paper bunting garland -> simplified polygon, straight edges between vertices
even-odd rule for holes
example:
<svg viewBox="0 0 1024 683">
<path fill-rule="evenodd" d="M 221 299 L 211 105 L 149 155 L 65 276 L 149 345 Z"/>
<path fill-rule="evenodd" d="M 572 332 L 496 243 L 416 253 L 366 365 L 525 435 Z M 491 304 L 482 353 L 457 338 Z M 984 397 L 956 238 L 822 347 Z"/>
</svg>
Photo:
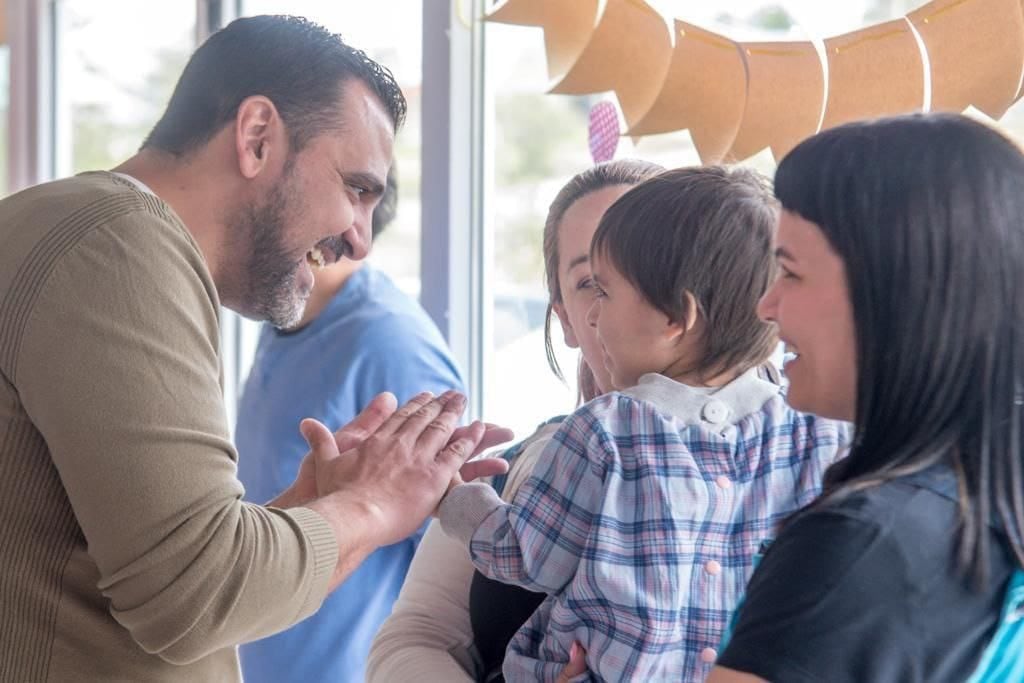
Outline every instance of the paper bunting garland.
<svg viewBox="0 0 1024 683">
<path fill-rule="evenodd" d="M 772 43 L 746 43 L 741 45 L 747 73 L 747 92 L 743 117 L 727 159 L 741 160 L 752 156 L 769 147 L 775 159 L 779 159 L 812 131 L 817 131 L 823 110 L 825 94 L 824 76 L 817 50 L 811 42 L 776 42 Z"/>
<path fill-rule="evenodd" d="M 658 96 L 673 50 L 672 35 L 664 18 L 645 3 L 634 0 L 607 0 L 589 42 L 576 61 L 551 88 L 552 93 L 573 94 L 614 91 L 628 126 L 642 117 Z M 643 40 L 631 40 L 630 36 L 642 36 Z M 638 73 L 644 74 L 644 78 L 637 78 Z"/>
<path fill-rule="evenodd" d="M 910 24 L 904 18 L 826 40 L 824 44 L 828 63 L 828 95 L 821 128 L 825 129 L 856 120 L 894 114 L 922 111 L 926 105 L 924 101 L 924 67 L 919 47 Z"/>
<path fill-rule="evenodd" d="M 630 136 L 689 129 L 702 162 L 741 160 L 769 148 L 777 160 L 801 140 L 820 130 L 855 119 L 924 110 L 961 111 L 971 105 L 997 119 L 1024 93 L 1024 0 L 933 0 L 905 17 L 824 40 L 823 58 L 812 42 L 744 43 L 677 20 L 671 30 L 662 15 L 640 0 L 504 0 L 496 4 L 487 20 L 542 27 L 553 93 L 579 94 L 612 91 L 618 100 Z"/>
<path fill-rule="evenodd" d="M 574 65 L 589 42 L 598 19 L 599 0 L 519 0 L 505 3 L 495 8 L 489 16 L 489 20 L 505 23 L 543 27 L 549 77 L 553 82 L 561 80 Z"/>
<path fill-rule="evenodd" d="M 630 128 L 630 134 L 639 135 L 667 132 L 679 129 L 680 122 L 685 122 L 701 158 L 712 162 L 721 160 L 729 149 L 738 129 L 743 113 L 746 85 L 745 66 L 738 45 L 730 40 L 681 21 L 676 21 L 677 42 L 661 92 L 646 116 Z M 704 68 L 694 69 L 692 64 L 701 64 Z"/>
<path fill-rule="evenodd" d="M 914 26 L 924 43 L 930 63 L 931 85 L 931 110 L 960 112 L 972 105 L 994 119 L 1000 118 L 1014 101 L 1020 88 L 1024 58 L 1024 43 L 1019 37 L 1024 34 L 1024 21 L 1019 10 L 1019 0 L 936 0 L 909 14 L 907 18 Z"/>
</svg>

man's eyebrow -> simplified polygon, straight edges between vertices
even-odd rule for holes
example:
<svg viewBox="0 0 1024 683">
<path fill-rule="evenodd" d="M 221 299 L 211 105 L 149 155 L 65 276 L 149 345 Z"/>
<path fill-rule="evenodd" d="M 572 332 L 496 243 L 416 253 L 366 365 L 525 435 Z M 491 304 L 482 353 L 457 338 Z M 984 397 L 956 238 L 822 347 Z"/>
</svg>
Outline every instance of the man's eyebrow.
<svg viewBox="0 0 1024 683">
<path fill-rule="evenodd" d="M 361 187 L 367 192 L 377 195 L 383 194 L 385 188 L 384 181 L 379 178 L 374 174 L 366 172 L 354 172 L 350 173 L 341 173 L 342 177 L 346 183 L 357 185 Z"/>
</svg>

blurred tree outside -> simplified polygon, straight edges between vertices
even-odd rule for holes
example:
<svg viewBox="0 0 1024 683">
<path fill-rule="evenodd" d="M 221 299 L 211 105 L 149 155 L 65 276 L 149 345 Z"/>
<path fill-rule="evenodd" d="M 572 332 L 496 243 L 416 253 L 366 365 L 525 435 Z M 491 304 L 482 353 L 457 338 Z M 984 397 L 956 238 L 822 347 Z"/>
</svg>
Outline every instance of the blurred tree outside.
<svg viewBox="0 0 1024 683">
<path fill-rule="evenodd" d="M 175 45 L 157 47 L 154 59 L 156 67 L 130 82 L 113 64 L 101 64 L 89 59 L 89 45 L 80 45 L 76 58 L 84 71 L 109 83 L 118 93 L 118 104 L 101 100 L 71 102 L 72 172 L 110 168 L 136 151 L 163 112 L 179 76 L 192 50 L 189 40 L 185 38 Z"/>
<path fill-rule="evenodd" d="M 163 111 L 175 84 L 194 46 L 196 4 L 169 0 L 141 3 L 131 0 L 55 0 L 55 8 L 58 31 L 56 72 L 58 81 L 58 171 L 64 173 L 109 168 L 135 152 Z M 133 25 L 132 32 L 125 32 L 125 25 Z"/>
<path fill-rule="evenodd" d="M 497 95 L 495 107 L 496 119 L 495 181 L 499 216 L 495 226 L 496 264 L 500 280 L 540 290 L 543 283 L 542 233 L 548 205 L 564 181 L 583 168 L 583 163 L 589 162 L 587 131 L 590 98 L 521 93 Z"/>
</svg>

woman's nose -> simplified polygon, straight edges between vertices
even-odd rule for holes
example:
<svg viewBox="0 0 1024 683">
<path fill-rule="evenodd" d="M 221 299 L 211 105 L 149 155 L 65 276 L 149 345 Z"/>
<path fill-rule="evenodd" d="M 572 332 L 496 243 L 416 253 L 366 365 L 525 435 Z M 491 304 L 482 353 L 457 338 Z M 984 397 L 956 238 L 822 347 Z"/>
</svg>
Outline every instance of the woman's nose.
<svg viewBox="0 0 1024 683">
<path fill-rule="evenodd" d="M 599 316 L 600 299 L 595 299 L 592 303 L 586 315 L 586 323 L 591 327 L 596 328 L 598 316 Z"/>
<path fill-rule="evenodd" d="M 778 299 L 777 291 L 778 283 L 778 279 L 769 286 L 769 287 L 759 301 L 757 307 L 757 314 L 763 321 L 770 322 L 775 322 Z"/>
</svg>

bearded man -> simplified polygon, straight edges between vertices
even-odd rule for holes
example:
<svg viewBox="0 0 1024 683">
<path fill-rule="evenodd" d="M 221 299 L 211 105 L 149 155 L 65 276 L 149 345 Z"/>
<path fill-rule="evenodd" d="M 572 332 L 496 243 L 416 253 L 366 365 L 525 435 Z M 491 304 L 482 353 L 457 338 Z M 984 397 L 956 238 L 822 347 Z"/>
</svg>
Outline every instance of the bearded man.
<svg viewBox="0 0 1024 683">
<path fill-rule="evenodd" d="M 333 434 L 315 420 L 301 423 L 311 450 L 294 482 L 266 506 L 244 503 L 222 395 L 218 319 L 219 305 L 285 328 L 300 320 L 319 265 L 367 255 L 371 216 L 385 186 L 395 132 L 405 116 L 405 99 L 388 71 L 319 26 L 291 17 L 252 17 L 234 22 L 204 43 L 189 60 L 165 112 L 137 154 L 116 168 L 39 185 L 0 201 L 0 560 L 0 680 L 240 681 L 235 645 L 278 631 L 316 611 L 326 595 L 374 550 L 406 537 L 421 525 L 472 452 L 507 435 L 478 423 L 456 428 L 466 398 L 455 392 L 419 396 L 397 411 L 394 396 L 380 395 L 350 424 Z M 463 478 L 502 468 L 493 460 L 464 467 Z"/>
</svg>

